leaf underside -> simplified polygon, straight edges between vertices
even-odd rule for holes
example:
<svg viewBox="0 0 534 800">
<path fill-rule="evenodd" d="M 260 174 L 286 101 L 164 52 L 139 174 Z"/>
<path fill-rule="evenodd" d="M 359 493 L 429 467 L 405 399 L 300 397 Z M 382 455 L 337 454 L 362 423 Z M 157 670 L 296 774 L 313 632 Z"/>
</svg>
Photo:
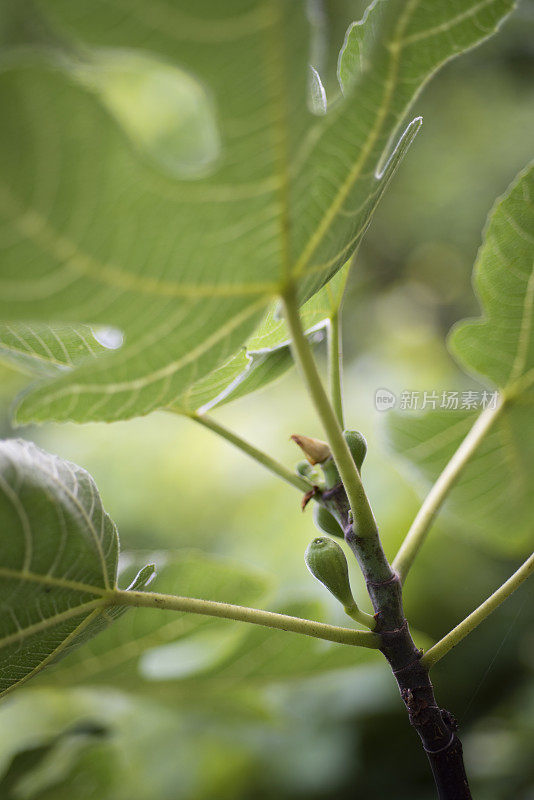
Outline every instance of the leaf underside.
<svg viewBox="0 0 534 800">
<path fill-rule="evenodd" d="M 125 419 L 171 405 L 184 407 L 195 384 L 231 360 L 258 326 L 269 304 L 290 284 L 297 286 L 301 303 L 314 295 L 354 253 L 384 189 L 421 124 L 414 120 L 394 147 L 408 108 L 428 78 L 442 63 L 490 35 L 513 6 L 511 0 L 440 0 L 431 4 L 417 0 L 374 1 L 363 21 L 349 28 L 340 60 L 341 94 L 321 117 L 308 110 L 309 31 L 305 3 L 275 0 L 180 2 L 93 2 L 90 14 L 82 0 L 41 0 L 34 4 L 48 33 L 45 45 L 25 41 L 0 61 L 0 98 L 9 111 L 0 130 L 0 212 L 1 218 L 0 319 L 10 324 L 110 325 L 124 334 L 123 346 L 38 385 L 23 396 L 16 412 L 17 421 Z M 139 108 L 160 126 L 147 130 L 117 99 L 117 85 L 149 104 Z M 154 107 L 150 80 L 157 80 L 167 105 Z M 184 119 L 185 107 L 203 118 Z"/>
<path fill-rule="evenodd" d="M 8 440 L 0 443 L 0 563 L 0 594 L 2 609 L 0 625 L 0 692 L 4 692 L 25 680 L 103 627 L 109 621 L 102 605 L 102 595 L 115 584 L 118 552 L 118 539 L 115 526 L 103 509 L 95 484 L 86 471 L 75 465 L 44 452 L 33 444 L 19 440 Z"/>
<path fill-rule="evenodd" d="M 58 370 L 71 368 L 85 359 L 94 358 L 107 353 L 107 348 L 101 345 L 88 326 L 50 325 L 39 323 L 34 325 L 21 323 L 7 324 L 0 324 L 0 357 L 31 374 L 40 374 L 57 375 Z"/>
</svg>

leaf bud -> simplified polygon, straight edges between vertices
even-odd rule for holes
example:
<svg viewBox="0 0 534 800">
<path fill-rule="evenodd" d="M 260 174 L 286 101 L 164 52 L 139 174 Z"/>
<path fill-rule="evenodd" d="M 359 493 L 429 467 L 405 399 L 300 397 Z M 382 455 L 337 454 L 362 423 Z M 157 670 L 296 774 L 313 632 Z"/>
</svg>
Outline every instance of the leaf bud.
<svg viewBox="0 0 534 800">
<path fill-rule="evenodd" d="M 309 463 L 313 466 L 322 463 L 332 456 L 329 445 L 325 442 L 320 440 L 304 436 L 296 435 L 292 435 L 290 438 L 301 448 Z"/>
<path fill-rule="evenodd" d="M 296 472 L 303 477 L 309 479 L 313 472 L 314 472 L 313 468 L 308 461 L 302 459 L 296 466 Z"/>
</svg>

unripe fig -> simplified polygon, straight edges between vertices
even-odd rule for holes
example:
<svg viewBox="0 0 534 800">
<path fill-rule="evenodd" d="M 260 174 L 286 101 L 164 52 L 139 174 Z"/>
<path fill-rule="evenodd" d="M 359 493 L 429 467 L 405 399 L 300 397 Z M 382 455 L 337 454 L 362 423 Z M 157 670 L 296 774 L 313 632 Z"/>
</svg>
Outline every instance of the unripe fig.
<svg viewBox="0 0 534 800">
<path fill-rule="evenodd" d="M 312 575 L 324 585 L 345 608 L 353 608 L 355 603 L 350 586 L 347 560 L 341 547 L 331 539 L 324 537 L 320 537 L 312 540 L 305 553 L 305 562 Z"/>
<path fill-rule="evenodd" d="M 367 443 L 363 435 L 358 430 L 346 430 L 343 434 L 355 463 L 359 471 L 360 471 L 367 452 Z"/>
<path fill-rule="evenodd" d="M 313 512 L 314 521 L 319 530 L 330 535 L 343 538 L 344 534 L 338 522 L 329 511 L 319 504 L 315 504 Z"/>
</svg>

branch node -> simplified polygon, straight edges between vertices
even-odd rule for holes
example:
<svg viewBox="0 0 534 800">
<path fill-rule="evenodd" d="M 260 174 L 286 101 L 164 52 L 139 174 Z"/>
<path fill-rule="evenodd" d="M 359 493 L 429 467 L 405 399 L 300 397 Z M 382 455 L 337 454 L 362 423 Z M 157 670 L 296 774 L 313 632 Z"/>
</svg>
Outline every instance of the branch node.
<svg viewBox="0 0 534 800">
<path fill-rule="evenodd" d="M 454 731 L 452 731 L 450 739 L 447 744 L 440 748 L 433 750 L 427 748 L 423 742 L 423 747 L 426 753 L 430 755 L 434 755 L 442 752 L 450 748 L 456 739 L 456 735 Z"/>
<path fill-rule="evenodd" d="M 418 649 L 417 653 L 418 655 L 412 660 L 405 665 L 397 669 L 391 670 L 396 677 L 400 673 L 406 670 L 411 668 L 415 665 L 419 663 L 423 653 L 423 651 Z M 426 688 L 425 686 L 421 688 Z"/>
<path fill-rule="evenodd" d="M 399 574 L 394 570 L 390 578 L 382 581 L 375 581 L 367 580 L 366 583 L 367 587 L 382 587 L 387 586 L 393 583 L 399 579 Z"/>
<path fill-rule="evenodd" d="M 402 625 L 394 629 L 380 631 L 381 638 L 386 640 L 390 639 L 392 640 L 396 638 L 401 634 L 405 633 L 408 628 L 408 623 L 406 618 L 405 618 Z"/>
<path fill-rule="evenodd" d="M 325 501 L 331 500 L 335 498 L 337 494 L 341 492 L 345 493 L 344 487 L 341 482 L 334 486 L 329 489 L 323 491 L 322 496 Z"/>
</svg>

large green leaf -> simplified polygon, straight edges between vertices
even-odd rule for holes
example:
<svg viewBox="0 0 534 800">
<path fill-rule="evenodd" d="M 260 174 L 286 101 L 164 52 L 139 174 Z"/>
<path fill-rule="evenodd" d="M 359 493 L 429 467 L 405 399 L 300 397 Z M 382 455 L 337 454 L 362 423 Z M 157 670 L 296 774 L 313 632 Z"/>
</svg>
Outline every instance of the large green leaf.
<svg viewBox="0 0 534 800">
<path fill-rule="evenodd" d="M 0 631 L 0 691 L 4 691 L 25 680 L 71 646 L 78 643 L 102 626 L 102 596 L 115 582 L 118 542 L 116 529 L 102 507 L 94 483 L 85 471 L 44 452 L 32 444 L 18 440 L 7 440 L 0 445 L 0 527 L 3 533 L 0 543 L 0 590 L 3 610 Z"/>
<path fill-rule="evenodd" d="M 512 555 L 532 547 L 532 504 L 529 478 L 533 468 L 534 439 L 531 431 L 532 405 L 517 405 L 504 411 L 459 477 L 445 506 L 446 515 L 460 533 L 507 554 Z M 457 449 L 477 418 L 477 412 L 437 410 L 423 415 L 391 414 L 388 419 L 388 434 L 391 446 L 411 465 L 409 470 L 422 494 L 427 492 Z"/>
<path fill-rule="evenodd" d="M 181 401 L 192 385 L 231 358 L 256 327 L 270 301 L 290 284 L 296 284 L 304 302 L 338 270 L 356 248 L 384 188 L 420 125 L 415 119 L 395 148 L 393 140 L 413 99 L 440 64 L 490 35 L 512 6 L 512 0 L 437 0 L 430 5 L 419 0 L 378 0 L 347 35 L 340 63 L 343 94 L 324 115 L 316 117 L 307 106 L 309 34 L 305 3 L 276 0 L 241 0 L 94 2 L 89 13 L 83 0 L 38 0 L 49 46 L 34 52 L 25 67 L 26 47 L 1 62 L 0 95 L 7 114 L 0 130 L 0 198 L 2 263 L 0 281 L 0 318 L 9 321 L 101 324 L 116 327 L 126 335 L 123 347 L 37 387 L 20 401 L 17 420 L 121 420 Z M 54 35 L 66 46 L 56 58 L 52 56 Z"/>
<path fill-rule="evenodd" d="M 534 404 L 534 164 L 518 176 L 491 212 L 474 271 L 475 287 L 485 315 L 479 319 L 462 322 L 453 330 L 449 340 L 451 350 L 464 368 L 478 376 L 486 384 L 478 393 L 478 404 L 486 393 L 486 404 L 493 401 L 491 393 L 498 389 L 504 401 L 502 409 L 488 434 L 463 472 L 452 493 L 449 509 L 463 527 L 483 539 L 510 551 L 532 546 L 533 502 L 530 477 L 534 468 L 534 438 L 531 425 Z M 390 436 L 394 448 L 413 464 L 419 476 L 431 481 L 435 480 L 472 426 L 478 414 L 476 410 L 436 410 L 421 416 L 410 414 L 390 415 L 388 420 Z"/>
<path fill-rule="evenodd" d="M 278 304 L 275 304 L 240 351 L 200 380 L 193 383 L 182 396 L 180 402 L 171 407 L 174 411 L 189 414 L 224 404 L 262 388 L 280 377 L 294 365 L 288 344 L 289 336 L 284 322 L 278 318 Z M 19 369 L 32 375 L 57 375 L 58 369 L 71 369 L 86 358 L 100 356 L 122 344 L 116 331 L 103 330 L 99 337 L 111 343 L 104 347 L 89 326 L 49 325 L 42 323 L 34 325 L 15 323 L 0 325 L 0 357 Z M 315 332 L 327 325 L 329 317 L 339 308 L 349 265 L 301 307 L 301 320 L 306 331 Z"/>
<path fill-rule="evenodd" d="M 503 197 L 499 199 L 490 215 L 483 243 L 474 268 L 475 287 L 484 312 L 484 318 L 459 324 L 451 333 L 450 346 L 453 353 L 465 368 L 501 389 L 510 402 L 532 402 L 534 397 L 534 162 L 518 175 Z"/>
<path fill-rule="evenodd" d="M 30 677 L 105 626 L 118 611 L 106 609 L 105 594 L 115 586 L 118 551 L 118 539 L 115 526 L 103 508 L 94 482 L 86 471 L 75 465 L 44 452 L 33 444 L 19 440 L 8 440 L 0 443 L 0 595 L 2 609 L 0 628 L 0 693 L 7 691 Z"/>
<path fill-rule="evenodd" d="M 277 380 L 295 365 L 289 345 L 286 345 L 265 353 L 250 353 L 250 362 L 245 372 L 238 376 L 235 382 L 226 388 L 223 394 L 212 403 L 208 405 L 208 408 L 228 403 L 261 389 Z"/>
</svg>

